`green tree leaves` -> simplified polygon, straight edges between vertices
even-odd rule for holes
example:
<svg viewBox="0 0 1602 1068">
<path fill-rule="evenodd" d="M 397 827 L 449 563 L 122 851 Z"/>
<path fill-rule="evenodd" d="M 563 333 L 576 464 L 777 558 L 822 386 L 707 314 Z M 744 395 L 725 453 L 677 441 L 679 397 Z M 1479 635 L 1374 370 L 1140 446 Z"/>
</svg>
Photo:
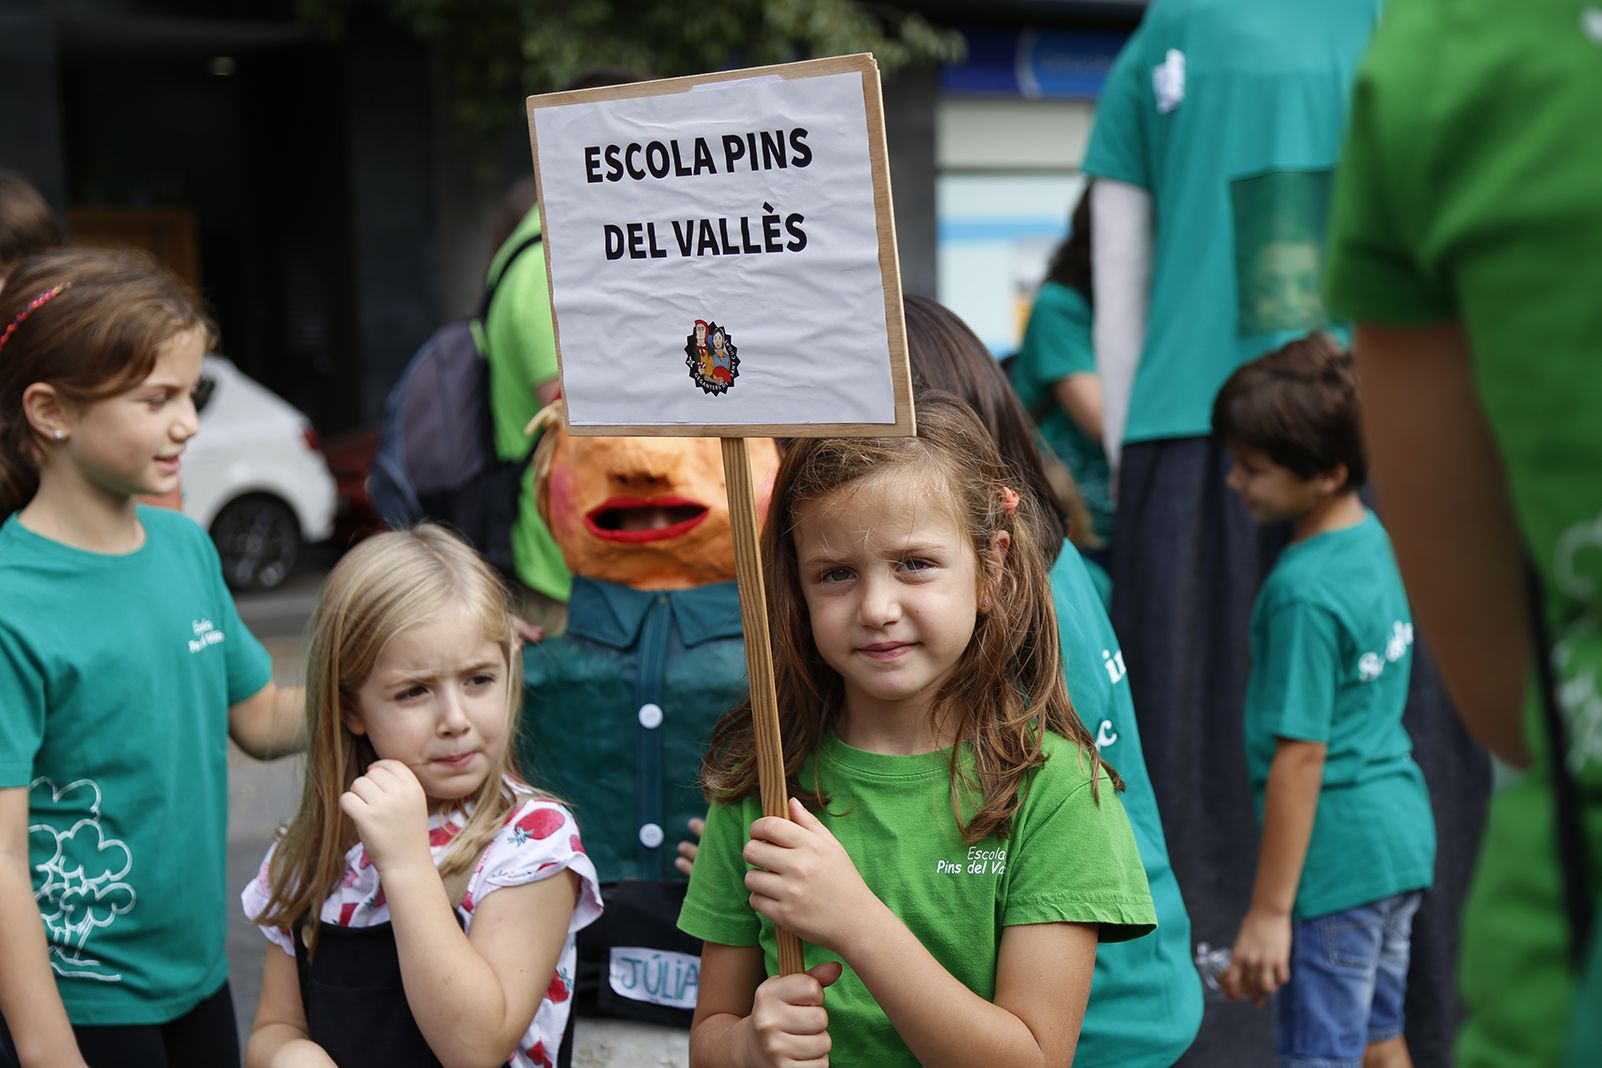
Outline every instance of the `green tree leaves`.
<svg viewBox="0 0 1602 1068">
<path fill-rule="evenodd" d="M 935 26 L 919 15 L 851 0 L 415 0 L 298 0 L 301 17 L 339 35 L 350 19 L 371 13 L 383 14 L 437 49 L 461 123 L 490 140 L 521 121 L 524 96 L 564 88 L 582 73 L 599 68 L 617 68 L 663 77 L 866 51 L 873 52 L 885 76 L 908 64 L 960 60 L 964 46 L 959 34 Z"/>
</svg>

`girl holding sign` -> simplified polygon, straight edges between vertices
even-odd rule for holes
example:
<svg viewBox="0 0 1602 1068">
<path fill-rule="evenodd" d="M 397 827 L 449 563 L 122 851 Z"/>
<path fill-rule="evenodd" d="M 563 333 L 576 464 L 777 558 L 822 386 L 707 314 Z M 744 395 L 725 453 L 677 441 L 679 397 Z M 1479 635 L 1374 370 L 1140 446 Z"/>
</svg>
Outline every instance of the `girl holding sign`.
<svg viewBox="0 0 1602 1068">
<path fill-rule="evenodd" d="M 1113 772 L 1067 700 L 1034 495 L 1018 493 L 989 435 L 966 406 L 946 393 L 920 397 L 917 438 L 798 440 L 782 460 L 763 537 L 791 820 L 761 817 L 749 714 L 734 713 L 716 731 L 703 778 L 712 806 L 679 923 L 706 943 L 690 1051 L 697 1065 L 833 1065 L 1062 1064 L 1072 1060 L 1099 942 L 1136 938 L 1155 927 L 1151 896 Z M 776 923 L 806 940 L 806 974 L 777 977 Z"/>
</svg>

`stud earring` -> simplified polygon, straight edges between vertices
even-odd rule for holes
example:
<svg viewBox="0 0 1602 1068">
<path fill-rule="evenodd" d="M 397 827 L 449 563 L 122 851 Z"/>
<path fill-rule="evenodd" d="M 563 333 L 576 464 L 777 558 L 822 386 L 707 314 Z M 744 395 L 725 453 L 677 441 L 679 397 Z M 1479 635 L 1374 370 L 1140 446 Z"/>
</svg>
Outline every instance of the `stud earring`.
<svg viewBox="0 0 1602 1068">
<path fill-rule="evenodd" d="M 55 440 L 60 441 L 64 440 L 66 437 L 66 430 L 59 428 L 55 428 L 53 435 Z"/>
</svg>

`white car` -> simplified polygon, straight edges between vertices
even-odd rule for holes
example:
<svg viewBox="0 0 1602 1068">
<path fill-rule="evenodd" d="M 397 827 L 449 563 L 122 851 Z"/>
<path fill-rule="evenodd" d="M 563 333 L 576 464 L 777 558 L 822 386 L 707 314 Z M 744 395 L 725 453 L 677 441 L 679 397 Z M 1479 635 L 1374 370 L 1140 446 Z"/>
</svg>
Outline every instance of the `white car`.
<svg viewBox="0 0 1602 1068">
<path fill-rule="evenodd" d="M 242 373 L 231 361 L 216 355 L 206 357 L 197 397 L 200 431 L 187 445 L 182 466 L 183 511 L 211 533 L 220 555 L 226 580 L 234 590 L 266 590 L 280 585 L 291 573 L 302 544 L 324 540 L 332 533 L 337 490 L 307 417 L 283 400 Z"/>
</svg>

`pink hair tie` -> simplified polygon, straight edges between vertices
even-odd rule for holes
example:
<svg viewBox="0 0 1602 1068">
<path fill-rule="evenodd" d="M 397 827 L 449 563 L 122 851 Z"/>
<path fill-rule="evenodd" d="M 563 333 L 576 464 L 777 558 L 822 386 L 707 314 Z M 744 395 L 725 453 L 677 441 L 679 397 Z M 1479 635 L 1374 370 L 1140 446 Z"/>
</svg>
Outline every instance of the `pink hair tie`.
<svg viewBox="0 0 1602 1068">
<path fill-rule="evenodd" d="M 1003 486 L 1000 491 L 1003 513 L 1009 517 L 1014 516 L 1020 500 L 1020 494 L 1010 487 Z"/>
<path fill-rule="evenodd" d="M 53 298 L 71 287 L 73 283 L 69 281 L 58 285 L 40 294 L 30 301 L 6 327 L 4 331 L 0 333 L 0 350 L 2 350 L 19 327 L 34 311 Z"/>
</svg>

